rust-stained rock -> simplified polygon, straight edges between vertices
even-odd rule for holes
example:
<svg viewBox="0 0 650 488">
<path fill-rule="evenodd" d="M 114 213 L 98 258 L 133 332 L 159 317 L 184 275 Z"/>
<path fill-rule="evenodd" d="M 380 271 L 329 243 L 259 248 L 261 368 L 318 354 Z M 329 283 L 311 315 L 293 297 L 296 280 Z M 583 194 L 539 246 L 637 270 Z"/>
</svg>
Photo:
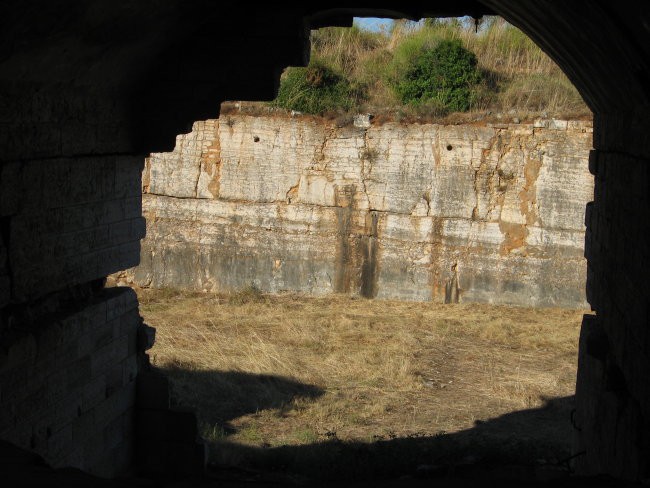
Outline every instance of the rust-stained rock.
<svg viewBox="0 0 650 488">
<path fill-rule="evenodd" d="M 296 290 L 313 293 L 346 292 L 370 297 L 444 301 L 473 301 L 536 306 L 586 306 L 584 291 L 586 266 L 583 254 L 585 205 L 593 196 L 593 182 L 586 163 L 592 143 L 591 122 L 553 120 L 499 126 L 373 123 L 343 126 L 314 117 L 253 116 L 229 113 L 220 119 L 194 123 L 193 132 L 178 137 L 174 152 L 150 155 L 145 166 L 144 208 L 148 223 L 141 264 L 129 273 L 137 285 L 223 291 L 254 284 L 267 291 Z"/>
</svg>

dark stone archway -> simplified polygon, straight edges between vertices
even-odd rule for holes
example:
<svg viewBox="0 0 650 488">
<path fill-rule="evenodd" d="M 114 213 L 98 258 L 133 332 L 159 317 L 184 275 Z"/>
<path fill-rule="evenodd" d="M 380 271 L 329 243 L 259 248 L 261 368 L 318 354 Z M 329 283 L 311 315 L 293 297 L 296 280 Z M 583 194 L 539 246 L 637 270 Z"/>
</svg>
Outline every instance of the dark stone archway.
<svg viewBox="0 0 650 488">
<path fill-rule="evenodd" d="M 222 99 L 272 99 L 282 67 L 305 63 L 310 27 L 350 23 L 353 14 L 411 17 L 497 13 L 518 26 L 554 58 L 578 88 L 595 114 L 594 148 L 589 165 L 596 178 L 595 201 L 588 206 L 586 252 L 589 264 L 588 298 L 597 315 L 583 324 L 577 387 L 576 439 L 577 467 L 581 474 L 603 472 L 629 479 L 649 478 L 650 428 L 649 294 L 644 275 L 650 264 L 650 168 L 650 6 L 634 1 L 577 0 L 572 2 L 500 0 L 439 1 L 396 5 L 396 10 L 330 9 L 326 2 L 299 9 L 199 0 L 192 1 L 18 0 L 4 2 L 0 8 L 0 319 L 0 437 L 40 453 L 57 466 L 70 464 L 104 475 L 118 474 L 132 464 L 135 433 L 146 438 L 146 416 L 139 415 L 134 429 L 135 406 L 159 416 L 165 404 L 146 404 L 135 385 L 145 368 L 146 329 L 139 323 L 136 298 L 128 292 L 104 290 L 100 282 L 106 275 L 137 264 L 143 228 L 140 204 L 140 174 L 143 154 L 172 148 L 175 135 L 187 131 L 192 121 L 216 116 Z"/>
</svg>

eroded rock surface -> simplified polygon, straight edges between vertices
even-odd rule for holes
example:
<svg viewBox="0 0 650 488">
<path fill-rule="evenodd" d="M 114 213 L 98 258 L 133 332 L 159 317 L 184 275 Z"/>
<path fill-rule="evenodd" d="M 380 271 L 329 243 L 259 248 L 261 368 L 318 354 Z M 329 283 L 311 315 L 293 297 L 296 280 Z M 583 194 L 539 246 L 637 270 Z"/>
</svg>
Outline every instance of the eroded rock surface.
<svg viewBox="0 0 650 488">
<path fill-rule="evenodd" d="M 254 116 L 232 113 L 218 119 L 195 123 L 192 132 L 178 137 L 174 152 L 153 154 L 146 160 L 143 182 L 147 236 L 142 245 L 142 263 L 127 274 L 137 285 L 219 291 L 238 289 L 252 284 L 266 291 L 295 290 L 312 293 L 345 292 L 370 297 L 444 301 L 473 301 L 536 306 L 585 306 L 586 263 L 583 257 L 585 204 L 593 198 L 593 178 L 588 171 L 587 157 L 592 144 L 591 121 L 539 120 L 529 124 L 485 124 L 467 125 L 403 124 L 392 122 L 338 126 L 333 122 L 309 116 Z"/>
</svg>

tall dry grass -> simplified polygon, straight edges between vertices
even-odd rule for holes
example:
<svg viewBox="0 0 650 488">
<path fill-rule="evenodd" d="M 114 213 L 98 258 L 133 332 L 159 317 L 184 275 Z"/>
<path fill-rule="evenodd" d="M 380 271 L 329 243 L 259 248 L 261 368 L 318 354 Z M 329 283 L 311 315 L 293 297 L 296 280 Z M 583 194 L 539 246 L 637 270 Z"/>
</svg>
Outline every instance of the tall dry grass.
<svg viewBox="0 0 650 488">
<path fill-rule="evenodd" d="M 485 74 L 485 82 L 475 110 L 530 112 L 547 112 L 551 115 L 585 116 L 591 113 L 575 88 L 555 63 L 520 30 L 497 17 L 488 17 L 478 32 L 472 27 L 456 21 L 438 21 L 419 23 L 396 21 L 390 32 L 380 33 L 365 31 L 357 27 L 347 28 L 326 28 L 312 32 L 312 57 L 329 65 L 366 90 L 367 98 L 364 108 L 375 111 L 403 108 L 391 87 L 392 81 L 404 71 L 409 62 L 424 47 L 431 47 L 443 40 L 460 40 L 465 47 L 476 54 L 480 67 Z"/>
<path fill-rule="evenodd" d="M 574 389 L 580 310 L 530 309 L 474 304 L 444 305 L 440 304 L 358 299 L 347 296 L 308 297 L 292 294 L 272 296 L 248 290 L 228 295 L 140 291 L 141 310 L 146 322 L 157 329 L 157 343 L 151 351 L 152 362 L 172 375 L 176 401 L 197 408 L 205 437 L 215 441 L 227 440 L 254 446 L 304 445 L 328 440 L 334 435 L 338 440 L 368 442 L 396 437 L 430 436 L 471 429 L 474 425 L 516 411 L 542 407 L 547 399 L 572 395 Z M 520 426 L 522 434 L 547 438 L 567 447 L 568 411 L 567 418 L 546 432 L 526 432 L 533 427 Z"/>
</svg>

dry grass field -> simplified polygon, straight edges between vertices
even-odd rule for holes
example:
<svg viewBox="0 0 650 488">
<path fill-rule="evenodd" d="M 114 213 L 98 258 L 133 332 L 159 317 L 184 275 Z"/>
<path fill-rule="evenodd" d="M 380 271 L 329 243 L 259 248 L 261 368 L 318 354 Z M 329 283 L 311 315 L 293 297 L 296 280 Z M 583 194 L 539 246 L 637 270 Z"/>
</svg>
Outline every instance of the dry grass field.
<svg viewBox="0 0 650 488">
<path fill-rule="evenodd" d="M 554 309 L 530 309 L 480 304 L 438 304 L 365 299 L 339 295 L 312 297 L 294 294 L 266 295 L 251 289 L 231 294 L 138 290 L 144 321 L 157 329 L 156 344 L 150 352 L 152 363 L 171 377 L 175 404 L 196 408 L 204 438 L 211 443 L 210 455 L 214 463 L 269 469 L 280 469 L 325 476 L 342 470 L 344 475 L 394 474 L 420 466 L 481 461 L 555 463 L 569 455 L 572 430 L 570 420 L 575 380 L 579 327 L 583 311 Z"/>
</svg>

